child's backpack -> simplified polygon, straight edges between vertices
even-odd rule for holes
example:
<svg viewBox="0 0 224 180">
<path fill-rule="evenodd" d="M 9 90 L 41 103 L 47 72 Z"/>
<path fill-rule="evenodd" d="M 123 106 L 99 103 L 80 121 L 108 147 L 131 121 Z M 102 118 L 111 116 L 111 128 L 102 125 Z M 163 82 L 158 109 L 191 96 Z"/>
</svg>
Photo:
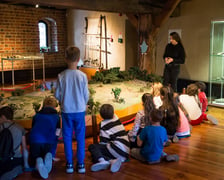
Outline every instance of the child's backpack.
<svg viewBox="0 0 224 180">
<path fill-rule="evenodd" d="M 13 158 L 14 154 L 13 143 L 13 138 L 10 130 L 8 129 L 14 124 L 13 122 L 10 126 L 6 127 L 5 128 L 3 123 L 2 125 L 3 129 L 0 133 L 0 161 L 4 162 L 12 158 Z"/>
</svg>

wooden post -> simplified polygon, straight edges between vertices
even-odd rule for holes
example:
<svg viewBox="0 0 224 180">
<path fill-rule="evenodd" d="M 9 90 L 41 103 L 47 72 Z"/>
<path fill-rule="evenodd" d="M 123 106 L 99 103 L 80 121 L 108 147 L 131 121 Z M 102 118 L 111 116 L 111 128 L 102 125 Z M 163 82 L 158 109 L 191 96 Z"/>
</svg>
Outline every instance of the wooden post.
<svg viewBox="0 0 224 180">
<path fill-rule="evenodd" d="M 97 126 L 97 119 L 95 114 L 92 114 L 92 131 L 93 139 L 93 143 L 96 144 L 98 143 L 98 139 Z"/>
</svg>

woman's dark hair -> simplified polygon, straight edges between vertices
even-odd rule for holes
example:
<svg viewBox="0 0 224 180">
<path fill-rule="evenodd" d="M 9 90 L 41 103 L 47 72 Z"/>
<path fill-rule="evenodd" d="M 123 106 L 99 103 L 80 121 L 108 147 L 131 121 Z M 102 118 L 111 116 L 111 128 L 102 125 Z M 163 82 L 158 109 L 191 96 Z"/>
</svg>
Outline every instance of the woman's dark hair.
<svg viewBox="0 0 224 180">
<path fill-rule="evenodd" d="M 163 100 L 163 105 L 161 107 L 164 113 L 164 117 L 162 122 L 160 123 L 165 127 L 170 127 L 167 129 L 177 128 L 179 125 L 179 112 L 177 103 L 174 98 L 174 94 L 172 88 L 168 86 L 164 86 L 160 89 L 160 93 L 162 97 L 163 95 L 162 102 Z"/>
<path fill-rule="evenodd" d="M 100 109 L 100 114 L 103 119 L 112 119 L 114 115 L 114 109 L 112 105 L 108 104 L 103 104 Z"/>
<path fill-rule="evenodd" d="M 178 41 L 178 45 L 179 43 L 183 48 L 184 50 L 184 47 L 182 43 L 181 39 L 178 33 L 176 32 L 171 32 L 170 35 L 177 43 Z M 185 49 L 184 51 L 184 55 L 186 56 Z"/>
<path fill-rule="evenodd" d="M 144 104 L 144 111 L 145 115 L 144 119 L 145 123 L 146 126 L 151 124 L 150 121 L 151 117 L 150 116 L 151 111 L 156 108 L 155 107 L 153 100 L 153 96 L 151 94 L 147 93 L 146 93 L 143 95 L 145 98 L 144 102 L 143 100 Z"/>
<path fill-rule="evenodd" d="M 177 42 L 182 44 L 181 39 L 178 33 L 176 32 L 172 32 L 171 31 L 170 36 L 172 36 L 173 39 Z"/>
</svg>

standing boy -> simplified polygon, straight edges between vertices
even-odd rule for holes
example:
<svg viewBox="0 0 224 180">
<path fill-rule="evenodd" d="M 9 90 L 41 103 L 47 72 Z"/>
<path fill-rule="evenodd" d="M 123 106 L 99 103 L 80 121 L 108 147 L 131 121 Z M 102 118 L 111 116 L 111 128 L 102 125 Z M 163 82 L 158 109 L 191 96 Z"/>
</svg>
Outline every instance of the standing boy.
<svg viewBox="0 0 224 180">
<path fill-rule="evenodd" d="M 65 154 L 67 162 L 66 167 L 66 173 L 73 173 L 74 170 L 73 165 L 72 134 L 74 129 L 77 143 L 77 169 L 78 173 L 85 173 L 85 167 L 84 163 L 85 153 L 85 111 L 89 96 L 88 87 L 88 83 L 86 74 L 77 69 L 77 65 L 80 59 L 80 51 L 78 47 L 71 46 L 66 49 L 65 56 L 65 60 L 69 68 L 65 70 L 58 75 L 58 79 L 56 88 L 55 93 L 55 97 L 58 99 L 61 106 L 62 118 L 62 129 L 64 144 Z"/>
</svg>

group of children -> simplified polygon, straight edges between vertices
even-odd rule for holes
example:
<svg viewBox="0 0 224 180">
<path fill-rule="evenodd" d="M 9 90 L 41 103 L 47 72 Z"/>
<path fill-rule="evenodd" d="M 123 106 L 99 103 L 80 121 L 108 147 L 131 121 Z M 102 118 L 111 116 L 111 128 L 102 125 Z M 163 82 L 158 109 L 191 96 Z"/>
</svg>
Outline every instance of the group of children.
<svg viewBox="0 0 224 180">
<path fill-rule="evenodd" d="M 93 164 L 90 170 L 94 172 L 110 168 L 111 173 L 119 171 L 121 164 L 129 159 L 129 155 L 141 161 L 151 164 L 159 163 L 161 160 L 172 161 L 178 161 L 179 158 L 177 154 L 169 155 L 164 152 L 164 146 L 168 145 L 172 142 L 178 142 L 179 138 L 189 137 L 191 132 L 190 124 L 193 125 L 199 124 L 204 120 L 208 120 L 215 124 L 219 123 L 216 119 L 210 115 L 206 115 L 207 99 L 203 87 L 198 84 L 192 84 L 187 87 L 187 94 L 176 95 L 171 88 L 167 86 L 163 86 L 159 84 L 154 84 L 152 93 L 145 93 L 142 97 L 143 109 L 137 113 L 132 130 L 126 132 L 124 127 L 115 113 L 112 105 L 108 104 L 103 104 L 100 109 L 100 114 L 103 120 L 100 123 L 100 133 L 99 137 L 100 141 L 98 144 L 91 144 L 88 148 L 92 158 Z M 66 164 L 66 173 L 74 173 L 73 149 L 72 151 L 73 130 L 77 141 L 76 166 L 76 171 L 81 174 L 86 172 L 84 161 L 85 157 L 85 112 L 89 96 L 88 89 L 88 81 L 86 75 L 76 68 L 80 58 L 80 52 L 77 47 L 71 46 L 66 49 L 65 60 L 69 67 L 58 75 L 57 86 L 55 90 L 55 97 L 48 97 L 44 99 L 42 109 L 33 117 L 32 126 L 29 136 L 29 154 L 28 152 L 25 137 L 25 129 L 13 122 L 13 110 L 9 107 L 2 107 L 0 110 L 0 133 L 6 127 L 11 131 L 13 138 L 13 148 L 14 152 L 13 156 L 4 161 L 0 158 L 0 179 L 12 179 L 22 172 L 23 168 L 37 170 L 41 177 L 47 179 L 52 167 L 52 161 L 55 156 L 57 146 L 60 124 L 62 121 L 62 131 Z M 61 118 L 55 108 L 60 104 L 61 112 Z M 201 110 L 201 103 L 203 108 Z"/>
<path fill-rule="evenodd" d="M 139 111 L 136 116 L 133 127 L 128 133 L 129 139 L 131 143 L 131 156 L 139 160 L 153 164 L 158 163 L 164 159 L 167 161 L 178 161 L 179 158 L 177 154 L 172 155 L 168 155 L 163 151 L 163 147 L 170 145 L 171 141 L 175 143 L 179 141 L 179 139 L 191 136 L 192 125 L 198 125 L 204 121 L 208 121 L 212 124 L 217 125 L 219 121 L 214 117 L 206 113 L 208 103 L 207 98 L 205 92 L 206 85 L 202 82 L 197 82 L 191 84 L 187 86 L 186 94 L 180 94 L 174 93 L 171 87 L 167 86 L 163 86 L 157 83 L 152 87 L 152 92 L 143 94 L 142 99 L 144 110 Z"/>
</svg>

